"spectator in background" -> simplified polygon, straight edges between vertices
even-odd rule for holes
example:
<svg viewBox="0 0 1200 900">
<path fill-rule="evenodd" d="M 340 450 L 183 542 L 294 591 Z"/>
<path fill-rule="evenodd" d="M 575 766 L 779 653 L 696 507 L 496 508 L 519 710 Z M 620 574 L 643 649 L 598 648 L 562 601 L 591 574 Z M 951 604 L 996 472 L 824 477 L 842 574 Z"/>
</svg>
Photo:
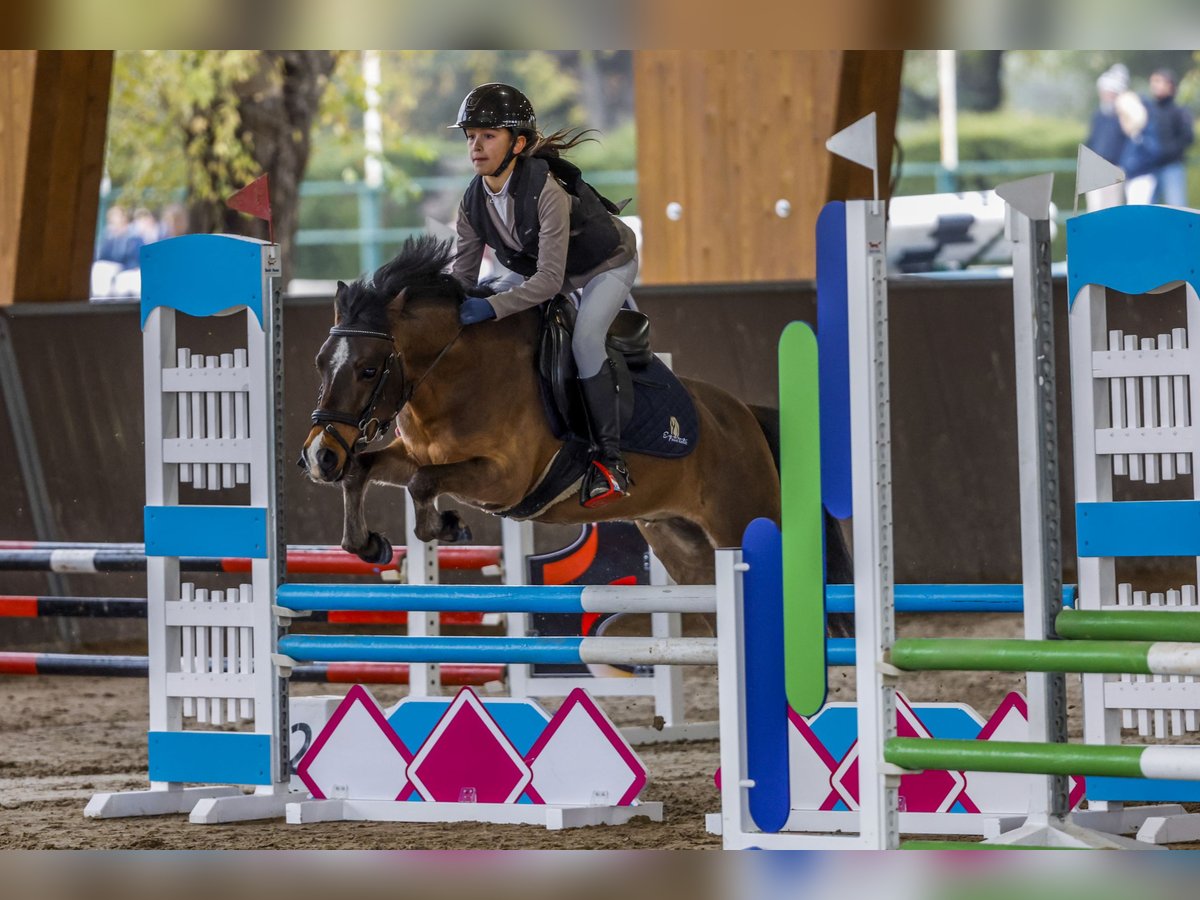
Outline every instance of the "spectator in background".
<svg viewBox="0 0 1200 900">
<path fill-rule="evenodd" d="M 144 241 L 140 234 L 132 227 L 128 213 L 124 207 L 115 205 L 109 208 L 106 217 L 106 227 L 96 252 L 95 260 L 115 263 L 120 267 L 117 271 L 140 268 L 139 253 Z"/>
<path fill-rule="evenodd" d="M 96 298 L 135 296 L 140 292 L 140 259 L 139 252 L 144 243 L 143 239 L 131 222 L 125 208 L 115 204 L 106 212 L 106 227 L 98 245 L 91 271 L 91 297 Z"/>
<path fill-rule="evenodd" d="M 160 238 L 164 239 L 174 237 L 189 233 L 188 213 L 184 206 L 176 202 L 165 207 L 162 212 L 160 227 Z"/>
<path fill-rule="evenodd" d="M 1129 138 L 1122 153 L 1119 164 L 1126 174 L 1125 191 L 1128 204 L 1141 205 L 1153 202 L 1156 182 L 1154 171 L 1160 159 L 1160 152 L 1157 133 L 1150 125 L 1150 115 L 1147 102 L 1130 90 L 1116 100 L 1117 113 L 1122 129 Z"/>
<path fill-rule="evenodd" d="M 1118 99 L 1129 92 L 1129 71 L 1123 64 L 1116 63 L 1097 78 L 1098 106 L 1092 117 L 1088 136 L 1084 144 L 1097 154 L 1114 165 L 1119 165 L 1129 139 L 1122 126 L 1117 109 Z M 1116 184 L 1088 193 L 1087 198 L 1088 210 L 1096 210 L 1123 204 L 1125 200 L 1124 184 Z"/>
<path fill-rule="evenodd" d="M 1117 115 L 1116 104 L 1118 97 L 1129 90 L 1129 73 L 1126 66 L 1117 62 L 1098 77 L 1096 84 L 1099 106 L 1093 115 L 1086 146 L 1111 163 L 1118 164 L 1128 138 L 1122 129 Z"/>
<path fill-rule="evenodd" d="M 143 244 L 155 243 L 161 236 L 159 223 L 153 212 L 142 206 L 135 211 L 133 222 L 134 231 L 142 238 Z"/>
<path fill-rule="evenodd" d="M 1150 113 L 1148 128 L 1154 130 L 1159 145 L 1157 163 L 1152 172 L 1156 182 L 1154 200 L 1166 205 L 1184 207 L 1188 205 L 1187 171 L 1184 160 L 1194 137 L 1192 116 L 1189 110 L 1176 104 L 1177 77 L 1171 69 L 1159 68 L 1150 77 L 1150 97 L 1146 105 Z"/>
</svg>

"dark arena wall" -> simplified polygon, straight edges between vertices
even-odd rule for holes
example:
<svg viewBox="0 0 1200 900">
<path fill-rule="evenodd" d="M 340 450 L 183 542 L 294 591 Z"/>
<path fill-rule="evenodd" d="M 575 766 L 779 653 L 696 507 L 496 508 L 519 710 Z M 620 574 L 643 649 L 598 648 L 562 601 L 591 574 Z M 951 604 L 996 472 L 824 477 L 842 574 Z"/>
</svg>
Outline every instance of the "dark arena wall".
<svg viewBox="0 0 1200 900">
<path fill-rule="evenodd" d="M 898 582 L 1020 582 L 1019 520 L 1010 282 L 895 279 L 889 285 L 896 560 Z M 144 492 L 141 340 L 136 303 L 20 305 L 0 311 L 0 348 L 16 365 L 0 365 L 5 378 L 0 425 L 0 540 L 37 539 L 33 510 L 38 492 L 23 474 L 15 436 L 18 431 L 35 443 L 53 532 L 41 538 L 68 541 L 141 541 Z M 671 353 L 678 374 L 710 380 L 748 402 L 774 404 L 777 397 L 776 344 L 787 322 L 814 319 L 815 289 L 810 282 L 641 288 L 635 296 L 652 321 L 655 350 Z M 285 516 L 289 544 L 337 544 L 341 529 L 340 491 L 310 484 L 292 464 L 307 431 L 317 388 L 313 358 L 333 318 L 329 299 L 285 300 Z M 6 621 L 14 640 L 45 640 L 50 628 L 70 646 L 142 630 L 135 624 L 89 620 L 83 635 L 76 624 Z M 1071 473 L 1065 282 L 1056 282 L 1061 471 Z M 62 592 L 82 596 L 145 596 L 141 574 L 60 575 Z M 376 489 L 368 501 L 371 517 L 396 542 L 403 540 L 403 504 L 400 492 Z M 45 574 L 1 572 L 0 594 L 58 594 Z M 181 335 L 197 352 L 219 344 L 213 328 L 234 327 L 233 321 L 209 320 L 181 325 Z M 472 511 L 467 515 L 477 543 L 499 543 L 498 520 Z M 565 545 L 576 530 L 539 528 L 539 549 Z M 1063 516 L 1068 582 L 1073 580 L 1074 517 Z M 1142 307 L 1150 318 L 1180 297 L 1170 293 Z M 1073 487 L 1068 476 L 1063 483 L 1063 510 L 1072 510 Z M 1137 333 L 1155 334 L 1149 321 Z"/>
</svg>

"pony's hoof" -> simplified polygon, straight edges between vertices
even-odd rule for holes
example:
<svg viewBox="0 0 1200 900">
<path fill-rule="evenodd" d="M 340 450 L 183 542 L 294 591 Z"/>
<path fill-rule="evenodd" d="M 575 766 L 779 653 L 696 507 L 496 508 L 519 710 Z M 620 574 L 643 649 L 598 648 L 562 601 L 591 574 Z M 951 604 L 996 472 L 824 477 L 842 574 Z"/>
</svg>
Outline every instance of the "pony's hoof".
<svg viewBox="0 0 1200 900">
<path fill-rule="evenodd" d="M 356 554 L 365 562 L 376 565 L 387 565 L 393 560 L 393 549 L 390 541 L 379 533 L 371 532 L 365 548 Z"/>
<path fill-rule="evenodd" d="M 441 515 L 441 529 L 439 533 L 439 541 L 447 543 L 458 543 L 471 541 L 473 536 L 471 530 L 463 521 L 458 513 L 454 511 L 443 511 Z"/>
</svg>

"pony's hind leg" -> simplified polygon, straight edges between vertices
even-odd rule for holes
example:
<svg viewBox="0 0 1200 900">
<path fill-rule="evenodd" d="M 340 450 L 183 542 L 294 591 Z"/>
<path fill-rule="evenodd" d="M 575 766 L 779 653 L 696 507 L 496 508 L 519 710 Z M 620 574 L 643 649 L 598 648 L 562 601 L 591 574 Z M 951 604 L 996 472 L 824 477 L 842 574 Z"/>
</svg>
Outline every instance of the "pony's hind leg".
<svg viewBox="0 0 1200 900">
<path fill-rule="evenodd" d="M 825 538 L 826 584 L 854 584 L 854 571 L 852 557 L 839 521 L 827 511 L 823 511 L 824 516 Z M 854 636 L 854 613 L 827 613 L 827 631 L 830 636 L 847 638 Z"/>
<path fill-rule="evenodd" d="M 455 511 L 438 512 L 435 503 L 437 496 L 447 494 L 487 501 L 494 499 L 490 495 L 503 478 L 495 462 L 488 458 L 477 457 L 459 462 L 421 466 L 407 484 L 417 510 L 415 530 L 420 539 L 447 542 L 469 541 L 472 534 Z"/>
<path fill-rule="evenodd" d="M 639 530 L 676 584 L 713 584 L 715 577 L 714 547 L 703 528 L 682 517 L 659 520 L 638 520 L 636 524 Z"/>
</svg>

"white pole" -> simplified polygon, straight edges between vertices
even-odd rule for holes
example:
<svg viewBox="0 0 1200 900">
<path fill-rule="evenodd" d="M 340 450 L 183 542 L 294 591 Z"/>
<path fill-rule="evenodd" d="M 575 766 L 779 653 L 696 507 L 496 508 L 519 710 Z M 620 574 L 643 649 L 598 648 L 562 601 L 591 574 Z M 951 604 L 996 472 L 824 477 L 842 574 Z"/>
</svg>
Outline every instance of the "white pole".
<svg viewBox="0 0 1200 900">
<path fill-rule="evenodd" d="M 366 233 L 359 246 L 361 270 L 374 271 L 381 263 L 381 247 L 378 237 L 382 223 L 383 147 L 380 105 L 381 60 L 379 51 L 363 51 L 362 66 L 364 85 L 364 192 L 359 195 L 359 228 Z"/>
<path fill-rule="evenodd" d="M 364 162 L 364 175 L 367 186 L 373 189 L 379 188 L 383 182 L 382 153 L 383 155 L 382 122 L 380 111 L 381 58 L 378 50 L 363 50 L 362 69 L 365 88 L 364 94 L 365 104 L 363 125 L 365 157 Z"/>
<path fill-rule="evenodd" d="M 436 541 L 424 542 L 415 533 L 416 507 L 411 495 L 405 490 L 406 506 L 406 544 L 407 550 L 405 562 L 408 583 L 414 585 L 439 584 L 440 574 L 438 563 L 438 545 Z M 435 663 L 412 663 L 409 670 L 409 696 L 420 697 L 441 695 L 441 674 L 440 665 Z M 419 611 L 409 611 L 407 618 L 407 634 L 411 636 L 430 637 L 440 635 L 440 616 L 437 612 Z"/>
<path fill-rule="evenodd" d="M 529 521 L 520 521 L 508 518 L 502 518 L 503 579 L 506 585 L 517 586 L 526 584 L 526 559 L 534 552 L 533 523 Z M 512 697 L 532 697 L 532 665 L 515 663 L 507 666 L 507 674 L 509 693 Z M 508 636 L 516 638 L 528 637 L 530 627 L 530 615 L 522 612 L 509 612 L 506 617 Z"/>
<path fill-rule="evenodd" d="M 957 105 L 956 52 L 952 50 L 938 50 L 937 57 L 939 96 L 939 116 L 941 132 L 941 163 L 945 170 L 952 173 L 957 172 L 959 165 L 959 155 L 957 117 Z"/>
</svg>

